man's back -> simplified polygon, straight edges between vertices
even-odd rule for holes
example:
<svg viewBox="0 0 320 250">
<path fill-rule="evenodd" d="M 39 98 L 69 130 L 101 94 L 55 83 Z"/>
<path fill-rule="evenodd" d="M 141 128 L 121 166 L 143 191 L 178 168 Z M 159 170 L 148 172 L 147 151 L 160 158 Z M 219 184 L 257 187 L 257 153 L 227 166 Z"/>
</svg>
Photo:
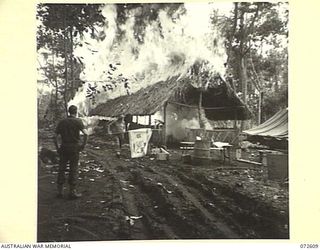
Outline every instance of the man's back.
<svg viewBox="0 0 320 250">
<path fill-rule="evenodd" d="M 84 128 L 83 122 L 78 118 L 73 117 L 69 117 L 64 119 L 59 122 L 56 129 L 56 133 L 61 135 L 62 140 L 62 144 L 75 144 L 79 143 L 80 139 L 80 130 L 83 130 Z"/>
</svg>

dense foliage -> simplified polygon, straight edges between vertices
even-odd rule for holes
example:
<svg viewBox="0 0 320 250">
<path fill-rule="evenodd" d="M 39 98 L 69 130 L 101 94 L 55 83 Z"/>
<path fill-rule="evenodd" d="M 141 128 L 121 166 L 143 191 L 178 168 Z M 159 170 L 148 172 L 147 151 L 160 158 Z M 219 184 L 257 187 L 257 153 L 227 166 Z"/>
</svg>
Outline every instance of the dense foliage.
<svg viewBox="0 0 320 250">
<path fill-rule="evenodd" d="M 61 115 L 61 107 L 67 112 L 67 104 L 74 96 L 78 88 L 81 86 L 82 82 L 79 77 L 84 64 L 79 57 L 74 56 L 73 51 L 75 46 L 82 46 L 75 38 L 82 37 L 84 33 L 90 33 L 92 37 L 98 37 L 96 30 L 96 26 L 101 26 L 105 24 L 105 19 L 101 13 L 101 5 L 97 4 L 39 4 L 37 7 L 37 18 L 40 22 L 37 32 L 37 47 L 38 51 L 43 57 L 45 61 L 45 66 L 41 65 L 49 84 L 51 84 L 54 90 L 49 108 L 53 107 L 56 119 Z"/>
</svg>

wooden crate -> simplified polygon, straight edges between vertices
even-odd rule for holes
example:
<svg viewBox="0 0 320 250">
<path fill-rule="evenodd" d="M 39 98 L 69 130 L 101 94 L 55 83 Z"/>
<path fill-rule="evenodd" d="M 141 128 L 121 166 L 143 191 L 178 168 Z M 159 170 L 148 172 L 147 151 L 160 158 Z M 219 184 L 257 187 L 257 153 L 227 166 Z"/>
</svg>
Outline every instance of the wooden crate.
<svg viewBox="0 0 320 250">
<path fill-rule="evenodd" d="M 288 155 L 286 154 L 274 154 L 272 153 L 267 155 L 267 156 L 268 178 L 272 180 L 283 180 L 287 178 L 288 178 Z"/>
</svg>

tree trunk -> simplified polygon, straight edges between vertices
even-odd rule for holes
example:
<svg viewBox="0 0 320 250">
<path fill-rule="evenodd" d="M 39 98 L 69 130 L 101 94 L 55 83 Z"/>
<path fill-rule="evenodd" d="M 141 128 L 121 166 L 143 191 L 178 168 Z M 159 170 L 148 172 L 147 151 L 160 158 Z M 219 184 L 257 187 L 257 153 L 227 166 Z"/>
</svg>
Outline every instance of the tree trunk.
<svg viewBox="0 0 320 250">
<path fill-rule="evenodd" d="M 66 20 L 66 13 L 64 12 L 64 48 L 64 59 L 65 77 L 65 81 L 63 94 L 64 104 L 66 115 L 68 115 L 68 109 L 67 105 L 68 99 L 67 101 L 68 87 L 68 53 L 67 48 L 68 38 L 68 34 Z"/>
<path fill-rule="evenodd" d="M 243 56 L 241 56 L 240 61 L 240 80 L 242 92 L 242 99 L 245 104 L 247 104 L 247 69 L 245 59 Z M 246 120 L 243 120 L 241 123 L 241 131 L 247 129 L 248 124 Z"/>
<path fill-rule="evenodd" d="M 240 61 L 240 79 L 242 91 L 243 96 L 242 97 L 244 103 L 247 104 L 247 94 L 248 90 L 247 81 L 247 69 L 245 59 L 243 56 L 241 56 Z"/>
<path fill-rule="evenodd" d="M 202 89 L 200 89 L 199 99 L 198 108 L 199 124 L 199 125 L 201 129 L 205 129 L 204 117 L 203 116 L 201 112 L 202 105 L 202 101 L 203 93 Z"/>
<path fill-rule="evenodd" d="M 279 90 L 279 77 L 278 79 L 279 72 L 276 67 L 274 78 L 275 86 L 275 90 L 273 91 L 278 92 Z"/>
<path fill-rule="evenodd" d="M 247 71 L 245 59 L 245 51 L 246 37 L 244 23 L 244 10 L 242 10 L 239 17 L 239 27 L 240 41 L 238 53 L 239 74 L 239 77 L 242 95 L 242 99 L 245 104 L 247 104 Z M 241 131 L 247 128 L 247 121 L 242 121 L 241 124 Z"/>
<path fill-rule="evenodd" d="M 59 116 L 58 118 L 59 114 L 58 101 L 59 96 L 58 95 L 58 84 L 57 77 L 55 69 L 55 61 L 54 52 L 52 53 L 53 65 L 53 72 L 55 87 L 55 95 L 54 108 L 54 112 L 55 120 L 58 120 Z"/>
<path fill-rule="evenodd" d="M 73 27 L 70 27 L 69 30 L 70 48 L 70 66 L 70 76 L 71 80 L 70 87 L 70 98 L 71 100 L 74 96 L 75 92 L 75 85 L 76 87 L 74 80 L 74 73 L 73 56 Z"/>
<path fill-rule="evenodd" d="M 66 45 L 66 37 L 65 39 L 65 61 L 64 65 L 65 69 L 65 78 L 64 89 L 63 94 L 64 104 L 66 115 L 68 115 L 67 101 L 68 87 L 68 66 L 67 68 L 68 62 L 68 55 Z"/>
<path fill-rule="evenodd" d="M 258 122 L 257 120 L 259 126 L 261 123 L 261 113 L 262 99 L 262 91 L 259 92 L 258 108 Z"/>
<path fill-rule="evenodd" d="M 263 123 L 265 121 L 263 109 L 263 105 L 264 93 L 262 90 L 260 94 L 261 94 L 261 109 L 260 107 L 261 111 L 261 115 L 260 113 L 261 118 L 260 119 L 261 123 Z"/>
</svg>

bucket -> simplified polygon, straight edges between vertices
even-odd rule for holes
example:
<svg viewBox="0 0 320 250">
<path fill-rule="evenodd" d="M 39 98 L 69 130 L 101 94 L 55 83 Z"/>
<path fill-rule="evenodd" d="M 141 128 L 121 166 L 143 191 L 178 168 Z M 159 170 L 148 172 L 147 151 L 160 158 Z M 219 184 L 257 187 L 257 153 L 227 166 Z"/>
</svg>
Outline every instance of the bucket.
<svg viewBox="0 0 320 250">
<path fill-rule="evenodd" d="M 203 164 L 208 164 L 210 163 L 212 159 L 210 155 L 210 150 L 211 142 L 209 141 L 201 140 L 197 140 L 196 142 L 195 140 L 193 155 L 193 162 L 196 164 L 202 165 Z"/>
</svg>

